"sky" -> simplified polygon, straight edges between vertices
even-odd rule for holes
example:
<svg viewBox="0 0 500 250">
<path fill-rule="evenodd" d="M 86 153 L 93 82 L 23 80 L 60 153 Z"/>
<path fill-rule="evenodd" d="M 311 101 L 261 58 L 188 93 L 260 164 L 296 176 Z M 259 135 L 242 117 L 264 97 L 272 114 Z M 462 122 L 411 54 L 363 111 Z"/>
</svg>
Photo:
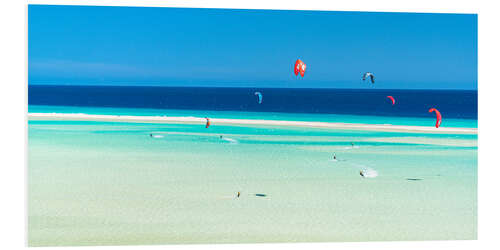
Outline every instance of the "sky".
<svg viewBox="0 0 500 250">
<path fill-rule="evenodd" d="M 351 88 L 412 89 L 477 89 L 477 14 L 441 14 L 309 11 L 248 10 L 142 7 L 57 6 L 41 5 L 28 5 L 28 84 L 74 85 L 109 85 L 238 87 Z M 308 64 L 305 77 L 294 76 L 293 67 L 297 58 Z M 374 72 L 376 82 L 373 86 L 361 80 L 363 72 Z"/>
</svg>

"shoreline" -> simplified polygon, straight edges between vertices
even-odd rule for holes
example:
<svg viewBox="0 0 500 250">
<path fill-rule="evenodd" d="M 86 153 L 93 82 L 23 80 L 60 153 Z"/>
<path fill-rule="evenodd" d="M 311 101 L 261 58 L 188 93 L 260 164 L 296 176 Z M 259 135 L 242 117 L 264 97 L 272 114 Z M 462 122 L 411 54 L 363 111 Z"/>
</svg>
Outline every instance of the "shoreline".
<svg viewBox="0 0 500 250">
<path fill-rule="evenodd" d="M 379 131 L 390 132 L 410 132 L 427 133 L 450 134 L 477 134 L 477 128 L 467 128 L 445 127 L 436 128 L 433 126 L 410 126 L 383 124 L 368 124 L 344 123 L 322 122 L 293 121 L 275 120 L 236 119 L 215 118 L 210 118 L 210 122 L 212 126 L 221 125 L 247 125 L 282 126 L 308 127 L 317 128 L 329 128 L 334 129 L 357 130 Z M 190 124 L 196 124 L 205 125 L 206 119 L 202 117 L 180 117 L 158 116 L 140 116 L 118 115 L 100 115 L 57 113 L 28 113 L 28 120 L 65 121 L 90 121 L 113 122 L 144 123 L 167 123 Z"/>
</svg>

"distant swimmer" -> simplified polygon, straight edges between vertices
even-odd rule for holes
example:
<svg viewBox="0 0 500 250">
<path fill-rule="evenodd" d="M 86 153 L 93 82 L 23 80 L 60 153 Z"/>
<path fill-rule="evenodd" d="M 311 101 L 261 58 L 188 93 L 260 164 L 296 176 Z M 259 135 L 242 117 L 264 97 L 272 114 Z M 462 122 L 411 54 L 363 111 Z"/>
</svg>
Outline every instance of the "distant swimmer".
<svg viewBox="0 0 500 250">
<path fill-rule="evenodd" d="M 237 198 L 241 197 L 240 196 L 240 192 L 237 192 Z"/>
<path fill-rule="evenodd" d="M 335 160 L 337 160 L 336 155 L 334 153 L 333 158 Z"/>
<path fill-rule="evenodd" d="M 150 133 L 150 137 L 153 137 L 152 133 Z"/>
<path fill-rule="evenodd" d="M 364 173 L 361 169 L 360 174 L 360 176 L 365 177 Z"/>
<path fill-rule="evenodd" d="M 354 148 L 354 143 L 352 141 L 351 144 L 352 148 Z"/>
<path fill-rule="evenodd" d="M 220 139 L 223 139 L 223 137 L 224 136 L 220 135 Z"/>
</svg>

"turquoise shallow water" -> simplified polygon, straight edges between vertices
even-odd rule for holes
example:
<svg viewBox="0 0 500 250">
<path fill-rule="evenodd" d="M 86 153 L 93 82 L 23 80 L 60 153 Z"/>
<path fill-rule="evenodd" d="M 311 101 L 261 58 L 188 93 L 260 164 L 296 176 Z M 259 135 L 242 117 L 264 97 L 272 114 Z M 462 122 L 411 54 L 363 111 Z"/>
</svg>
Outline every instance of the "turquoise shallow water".
<svg viewBox="0 0 500 250">
<path fill-rule="evenodd" d="M 353 123 L 376 124 L 410 125 L 415 126 L 434 126 L 435 122 L 435 115 L 430 113 L 428 118 L 414 117 L 399 117 L 377 116 L 344 115 L 332 114 L 318 114 L 296 113 L 255 112 L 220 111 L 200 110 L 179 110 L 157 109 L 121 108 L 105 108 L 85 107 L 55 106 L 30 105 L 27 112 L 36 113 L 79 113 L 90 114 L 113 115 L 161 116 L 187 116 L 204 117 L 221 118 L 244 119 L 284 120 L 293 121 L 311 121 L 332 122 Z M 444 127 L 470 127 L 477 128 L 477 120 L 473 119 L 448 119 L 444 114 L 442 125 Z"/>
<path fill-rule="evenodd" d="M 30 246 L 64 245 L 106 245 L 139 244 L 347 241 L 400 240 L 436 240 L 477 239 L 477 135 L 469 135 L 405 133 L 266 126 L 212 126 L 206 130 L 204 126 L 188 124 L 139 124 L 110 122 L 28 121 L 28 240 Z M 28 112 L 46 112 L 137 115 L 202 116 L 225 118 L 304 120 L 415 125 L 433 123 L 433 119 L 325 115 L 248 113 L 171 110 L 136 110 L 30 106 Z M 449 120 L 442 126 L 477 127 L 477 120 Z M 359 171 L 377 173 L 376 178 L 361 178 Z M 331 161 L 334 153 L 339 161 Z M 238 190 L 242 196 L 234 198 Z"/>
</svg>

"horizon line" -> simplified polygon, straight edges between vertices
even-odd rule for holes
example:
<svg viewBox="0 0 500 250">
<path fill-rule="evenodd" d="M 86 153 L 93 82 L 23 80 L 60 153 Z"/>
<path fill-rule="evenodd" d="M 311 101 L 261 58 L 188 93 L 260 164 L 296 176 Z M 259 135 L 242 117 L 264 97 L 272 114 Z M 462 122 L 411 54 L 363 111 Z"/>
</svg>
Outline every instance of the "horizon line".
<svg viewBox="0 0 500 250">
<path fill-rule="evenodd" d="M 433 89 L 425 88 L 400 88 L 402 89 L 394 88 L 378 88 L 370 87 L 366 88 L 358 87 L 360 88 L 338 87 L 309 87 L 311 88 L 303 87 L 264 87 L 242 86 L 199 86 L 195 85 L 185 86 L 178 86 L 146 85 L 134 85 L 104 84 L 96 85 L 98 84 L 40 84 L 36 83 L 29 84 L 28 82 L 28 87 L 33 86 L 59 87 L 150 87 L 173 88 L 217 88 L 240 89 L 333 89 L 356 90 L 426 90 L 459 91 L 478 91 L 478 88 L 472 89 L 450 88 L 437 88 Z"/>
</svg>

